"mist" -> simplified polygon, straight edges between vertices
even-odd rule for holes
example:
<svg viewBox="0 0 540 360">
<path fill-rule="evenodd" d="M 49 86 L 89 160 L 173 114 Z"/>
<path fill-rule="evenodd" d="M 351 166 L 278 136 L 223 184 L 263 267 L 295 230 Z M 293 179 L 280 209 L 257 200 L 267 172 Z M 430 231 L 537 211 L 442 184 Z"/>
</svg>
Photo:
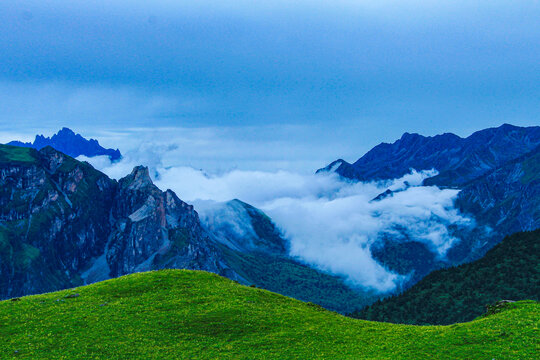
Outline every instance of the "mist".
<svg viewBox="0 0 540 360">
<path fill-rule="evenodd" d="M 186 166 L 163 166 L 163 158 L 167 156 L 167 146 L 163 146 L 159 151 L 146 151 L 143 146 L 138 157 L 133 153 L 119 162 L 111 164 L 106 157 L 83 158 L 110 176 L 117 179 L 128 174 L 135 165 L 143 164 L 149 166 L 151 175 L 156 185 L 163 190 L 171 189 L 184 201 L 194 204 L 203 221 L 215 223 L 222 221 L 224 202 L 234 199 L 239 199 L 260 209 L 270 216 L 288 241 L 290 255 L 303 262 L 329 273 L 343 277 L 351 286 L 363 287 L 385 292 L 393 291 L 407 276 L 399 275 L 387 270 L 373 259 L 370 247 L 383 234 L 396 234 L 406 228 L 407 237 L 423 243 L 439 258 L 444 258 L 448 250 L 459 240 L 447 231 L 449 225 L 472 227 L 475 221 L 462 215 L 454 207 L 454 200 L 460 190 L 443 189 L 433 186 L 421 186 L 423 179 L 436 174 L 435 170 L 419 172 L 412 169 L 410 173 L 399 179 L 366 183 L 345 181 L 333 173 L 313 174 L 303 174 L 287 171 L 256 171 L 234 170 L 217 173 L 209 173 Z M 247 221 L 239 219 L 235 226 L 238 232 L 250 232 Z M 393 193 L 378 200 L 373 200 L 388 189 Z"/>
</svg>

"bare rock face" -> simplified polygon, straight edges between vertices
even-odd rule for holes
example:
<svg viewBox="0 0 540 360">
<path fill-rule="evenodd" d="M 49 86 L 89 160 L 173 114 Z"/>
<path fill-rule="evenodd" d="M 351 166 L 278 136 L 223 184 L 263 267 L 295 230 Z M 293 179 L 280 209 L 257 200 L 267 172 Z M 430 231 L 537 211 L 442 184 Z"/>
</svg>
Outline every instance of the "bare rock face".
<svg viewBox="0 0 540 360">
<path fill-rule="evenodd" d="M 0 298 L 42 291 L 51 291 L 67 285 L 74 285 L 79 272 L 91 263 L 93 258 L 103 251 L 109 231 L 109 211 L 117 184 L 87 164 L 79 162 L 49 147 L 45 148 L 38 152 L 32 149 L 20 149 L 1 146 L 7 156 L 0 160 L 0 277 L 2 281 L 0 288 Z"/>
<path fill-rule="evenodd" d="M 208 270 L 219 273 L 221 269 L 216 265 L 215 260 L 217 256 L 200 224 L 198 215 L 192 206 L 182 201 L 170 190 L 163 192 L 153 184 L 148 172 L 148 168 L 142 167 L 136 167 L 130 175 L 120 181 L 114 204 L 113 211 L 117 220 L 110 241 L 107 261 L 111 269 L 111 276 L 117 276 L 137 271 L 146 271 L 152 269 L 170 267 L 185 267 Z"/>
<path fill-rule="evenodd" d="M 49 147 L 38 151 L 31 149 L 19 149 L 8 146 L 0 146 L 0 154 L 5 154 L 4 159 L 0 156 L 0 276 L 1 280 L 0 298 L 10 297 L 65 288 L 135 272 L 170 267 L 198 269 L 231 274 L 230 270 L 218 253 L 200 223 L 198 215 L 192 206 L 182 201 L 170 190 L 163 192 L 153 184 L 146 167 L 136 167 L 131 174 L 117 182 L 96 170 L 86 163 L 80 162 Z M 16 161 L 21 150 L 25 161 Z"/>
</svg>

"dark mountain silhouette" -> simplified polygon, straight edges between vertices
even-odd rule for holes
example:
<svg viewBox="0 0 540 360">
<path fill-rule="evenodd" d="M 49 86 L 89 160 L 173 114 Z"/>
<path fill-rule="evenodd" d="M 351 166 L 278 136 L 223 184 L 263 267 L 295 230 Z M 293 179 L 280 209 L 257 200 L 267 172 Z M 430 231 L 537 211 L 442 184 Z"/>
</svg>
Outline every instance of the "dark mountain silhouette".
<svg viewBox="0 0 540 360">
<path fill-rule="evenodd" d="M 87 140 L 79 134 L 75 134 L 70 128 L 63 128 L 56 134 L 49 138 L 42 135 L 37 135 L 33 143 L 26 143 L 18 141 L 11 141 L 8 145 L 33 148 L 39 150 L 47 146 L 49 146 L 63 153 L 72 157 L 77 157 L 81 155 L 89 157 L 104 155 L 109 156 L 112 162 L 121 159 L 121 152 L 117 149 L 106 149 L 101 146 L 98 141 L 93 139 Z"/>
</svg>

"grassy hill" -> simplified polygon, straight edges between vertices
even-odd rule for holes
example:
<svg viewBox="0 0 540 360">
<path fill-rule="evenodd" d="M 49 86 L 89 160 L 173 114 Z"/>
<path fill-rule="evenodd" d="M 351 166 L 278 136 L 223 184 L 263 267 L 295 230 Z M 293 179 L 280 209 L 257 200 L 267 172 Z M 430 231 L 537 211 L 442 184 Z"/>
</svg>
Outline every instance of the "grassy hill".
<svg viewBox="0 0 540 360">
<path fill-rule="evenodd" d="M 328 359 L 455 359 L 459 358 L 492 359 L 532 359 L 540 349 L 538 328 L 540 324 L 540 304 L 531 301 L 511 304 L 502 312 L 467 323 L 448 326 L 430 326 L 424 327 L 371 322 L 348 318 L 311 304 L 302 302 L 260 289 L 247 287 L 210 273 L 184 270 L 167 270 L 135 274 L 79 288 L 0 302 L 0 358 L 41 359 Z"/>
<path fill-rule="evenodd" d="M 430 324 L 447 324 L 472 320 L 483 313 L 486 305 L 502 299 L 517 300 L 531 299 L 540 301 L 540 230 L 517 233 L 507 237 L 477 261 L 459 266 L 433 272 L 402 294 L 378 301 L 352 316 L 369 320 L 421 325 Z"/>
</svg>

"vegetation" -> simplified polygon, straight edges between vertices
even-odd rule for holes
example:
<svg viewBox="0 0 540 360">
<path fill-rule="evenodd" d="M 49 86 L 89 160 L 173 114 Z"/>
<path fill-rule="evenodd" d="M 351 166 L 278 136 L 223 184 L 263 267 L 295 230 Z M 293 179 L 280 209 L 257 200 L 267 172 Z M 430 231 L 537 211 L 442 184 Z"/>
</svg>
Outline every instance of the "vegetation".
<svg viewBox="0 0 540 360">
<path fill-rule="evenodd" d="M 498 313 L 468 323 L 449 326 L 431 326 L 423 327 L 372 322 L 348 318 L 316 306 L 259 289 L 242 286 L 213 274 L 199 271 L 166 270 L 155 272 L 135 274 L 79 288 L 0 302 L 0 359 L 269 359 L 455 359 L 459 358 L 512 359 L 535 358 L 539 349 L 539 304 L 531 301 L 510 304 Z"/>
<path fill-rule="evenodd" d="M 483 258 L 472 263 L 433 272 L 411 288 L 400 295 L 381 300 L 351 315 L 354 317 L 370 320 L 409 324 L 448 324 L 472 320 L 483 313 L 486 305 L 502 299 L 517 300 L 531 299 L 540 301 L 540 229 L 532 232 L 518 233 L 507 237 L 487 253 Z"/>
<path fill-rule="evenodd" d="M 13 146 L 4 145 L 0 145 L 0 163 L 32 163 L 36 162 L 38 158 L 37 151 L 33 149 Z"/>
<path fill-rule="evenodd" d="M 229 262 L 234 265 L 234 269 L 250 284 L 255 284 L 259 287 L 304 301 L 311 301 L 328 309 L 344 313 L 348 313 L 364 306 L 373 303 L 378 297 L 377 293 L 363 289 L 354 290 L 348 287 L 341 278 L 324 273 L 288 258 L 262 253 L 246 253 L 240 254 L 229 249 L 223 248 Z"/>
</svg>

